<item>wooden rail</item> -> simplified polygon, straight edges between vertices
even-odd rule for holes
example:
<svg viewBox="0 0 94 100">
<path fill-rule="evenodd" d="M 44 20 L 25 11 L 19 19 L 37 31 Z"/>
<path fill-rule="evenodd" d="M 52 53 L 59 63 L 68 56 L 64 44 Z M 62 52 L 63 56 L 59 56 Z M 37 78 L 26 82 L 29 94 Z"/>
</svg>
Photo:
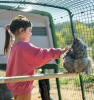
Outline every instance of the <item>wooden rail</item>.
<svg viewBox="0 0 94 100">
<path fill-rule="evenodd" d="M 77 76 L 80 74 L 78 73 L 79 74 L 75 73 L 56 73 L 52 74 L 43 74 L 35 75 L 21 76 L 7 77 L 0 77 L 0 83 L 7 83 L 20 82 L 25 81 L 38 80 L 46 79 L 55 78 L 59 78 L 73 76 Z"/>
</svg>

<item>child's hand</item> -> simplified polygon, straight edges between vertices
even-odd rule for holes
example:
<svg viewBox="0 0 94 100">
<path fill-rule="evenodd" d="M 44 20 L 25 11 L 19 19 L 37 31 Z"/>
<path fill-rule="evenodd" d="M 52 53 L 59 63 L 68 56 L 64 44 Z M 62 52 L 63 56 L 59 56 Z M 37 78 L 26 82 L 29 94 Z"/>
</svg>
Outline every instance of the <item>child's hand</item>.
<svg viewBox="0 0 94 100">
<path fill-rule="evenodd" d="M 71 48 L 73 47 L 67 47 L 63 49 L 62 48 L 62 53 L 60 54 L 63 54 L 69 50 L 73 49 Z"/>
</svg>

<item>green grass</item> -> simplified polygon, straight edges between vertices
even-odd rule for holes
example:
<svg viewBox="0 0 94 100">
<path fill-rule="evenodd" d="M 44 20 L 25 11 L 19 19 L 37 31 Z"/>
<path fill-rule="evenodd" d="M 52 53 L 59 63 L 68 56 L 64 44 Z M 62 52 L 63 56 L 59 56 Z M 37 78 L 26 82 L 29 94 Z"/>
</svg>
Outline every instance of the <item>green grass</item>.
<svg viewBox="0 0 94 100">
<path fill-rule="evenodd" d="M 60 79 L 59 80 L 60 84 L 69 84 L 69 83 L 68 79 L 64 78 Z"/>
<path fill-rule="evenodd" d="M 86 83 L 94 83 L 94 75 L 88 76 L 90 77 L 86 76 L 83 75 L 82 78 L 83 82 Z M 74 85 L 79 85 L 80 83 L 79 77 L 75 77 L 75 80 L 73 82 Z"/>
</svg>

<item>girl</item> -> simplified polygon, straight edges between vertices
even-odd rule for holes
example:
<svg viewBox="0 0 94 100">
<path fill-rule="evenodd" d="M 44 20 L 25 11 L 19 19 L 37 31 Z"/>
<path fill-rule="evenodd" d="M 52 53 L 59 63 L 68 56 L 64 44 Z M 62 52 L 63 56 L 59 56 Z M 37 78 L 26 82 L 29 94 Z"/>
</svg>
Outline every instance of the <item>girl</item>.
<svg viewBox="0 0 94 100">
<path fill-rule="evenodd" d="M 29 42 L 30 38 L 32 35 L 31 30 L 32 32 L 32 27 L 31 23 L 26 17 L 22 15 L 18 15 L 11 21 L 10 25 L 8 25 L 5 27 L 6 31 L 6 37 L 4 49 L 4 55 L 6 56 L 8 52 L 9 47 L 12 40 L 12 36 L 15 36 L 15 40 L 13 45 L 11 47 L 9 54 L 6 70 L 6 77 L 17 76 L 34 75 L 34 73 L 35 69 L 40 67 L 52 60 L 54 59 L 58 59 L 59 58 L 61 54 L 65 53 L 68 50 L 72 48 L 66 48 L 65 50 L 59 49 L 61 48 L 56 49 L 54 48 L 44 49 L 37 47 L 30 43 Z M 31 96 L 30 92 L 31 92 L 34 87 L 34 81 L 28 81 L 24 82 L 19 82 L 11 83 L 7 83 L 8 88 L 10 89 L 14 97 L 14 100 L 30 100 Z"/>
</svg>

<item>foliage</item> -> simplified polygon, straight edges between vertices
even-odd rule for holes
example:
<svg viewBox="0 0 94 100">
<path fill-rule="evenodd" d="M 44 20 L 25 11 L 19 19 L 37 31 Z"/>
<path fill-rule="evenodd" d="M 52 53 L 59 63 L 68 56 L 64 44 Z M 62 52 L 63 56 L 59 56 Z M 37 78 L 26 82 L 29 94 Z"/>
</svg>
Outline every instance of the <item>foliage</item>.
<svg viewBox="0 0 94 100">
<path fill-rule="evenodd" d="M 80 85 L 80 82 L 79 77 L 75 77 L 74 81 L 73 82 L 74 85 Z"/>
<path fill-rule="evenodd" d="M 87 77 L 89 76 L 82 76 L 82 80 L 83 78 L 84 83 L 90 83 L 90 82 L 94 83 L 94 75 L 90 75 L 92 76 Z"/>
<path fill-rule="evenodd" d="M 83 75 L 82 78 L 83 82 L 86 83 L 90 83 L 90 82 L 94 83 L 94 75 L 88 76 L 90 77 Z M 80 81 L 79 77 L 75 77 L 74 81 L 73 82 L 74 85 L 80 85 Z"/>
<path fill-rule="evenodd" d="M 80 80 L 78 76 L 74 78 L 73 82 L 70 82 L 70 79 L 65 78 L 59 79 L 60 84 L 70 84 L 71 83 L 75 85 L 80 85 Z M 88 76 L 83 75 L 82 77 L 82 81 L 85 83 L 94 83 L 94 75 Z"/>
<path fill-rule="evenodd" d="M 88 23 L 88 24 L 77 21 L 75 21 L 74 24 L 74 29 L 76 36 L 80 38 L 87 46 L 88 50 L 87 48 L 88 55 L 92 57 L 94 61 L 94 23 L 90 23 L 92 24 Z M 55 25 L 56 33 L 57 43 L 58 47 L 63 48 L 67 46 L 71 46 L 72 44 L 73 39 L 72 34 L 71 27 L 69 22 L 65 22 L 61 24 L 57 24 Z"/>
<path fill-rule="evenodd" d="M 69 84 L 69 80 L 65 78 L 61 78 L 63 79 L 59 79 L 60 84 Z"/>
</svg>

